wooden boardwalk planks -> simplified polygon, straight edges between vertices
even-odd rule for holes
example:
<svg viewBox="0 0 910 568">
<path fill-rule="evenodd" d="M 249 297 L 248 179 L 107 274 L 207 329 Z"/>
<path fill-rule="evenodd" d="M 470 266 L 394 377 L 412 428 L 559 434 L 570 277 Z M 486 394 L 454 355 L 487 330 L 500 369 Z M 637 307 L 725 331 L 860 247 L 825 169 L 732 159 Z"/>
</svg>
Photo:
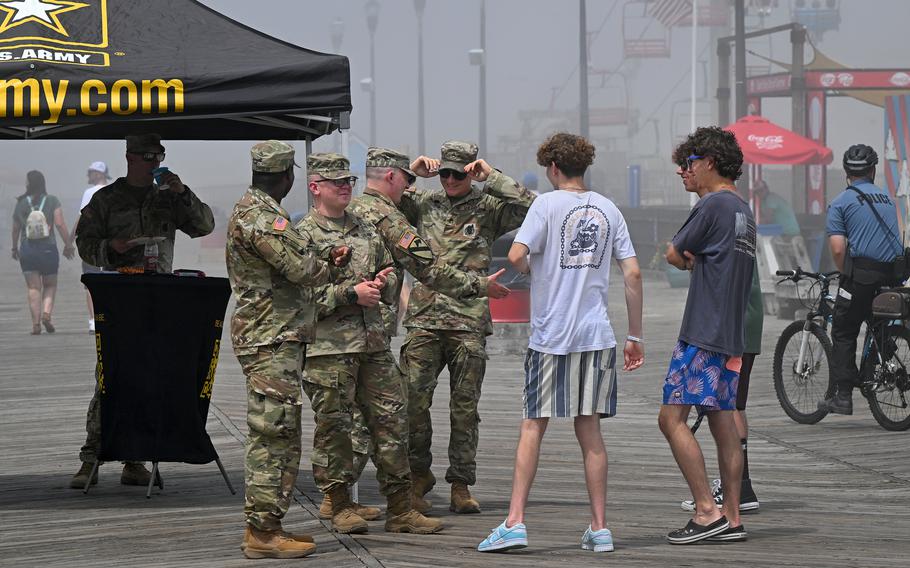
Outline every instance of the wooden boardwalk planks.
<svg viewBox="0 0 910 568">
<path fill-rule="evenodd" d="M 440 482 L 430 496 L 448 528 L 436 537 L 384 534 L 381 522 L 373 523 L 369 534 L 354 538 L 334 536 L 314 514 L 320 498 L 313 484 L 307 457 L 312 441 L 312 414 L 305 410 L 304 454 L 296 501 L 286 519 L 287 529 L 314 533 L 320 552 L 302 561 L 270 561 L 267 565 L 350 566 L 592 566 L 607 563 L 619 566 L 686 566 L 715 561 L 753 566 L 905 566 L 910 553 L 910 433 L 885 432 L 874 421 L 858 395 L 853 417 L 829 417 L 816 426 L 795 425 L 779 409 L 771 383 L 770 361 L 776 336 L 787 322 L 766 319 L 763 354 L 756 363 L 750 397 L 750 466 L 762 510 L 743 517 L 751 539 L 743 544 L 670 547 L 664 533 L 687 522 L 678 504 L 688 492 L 655 422 L 662 381 L 681 315 L 685 295 L 661 282 L 646 282 L 646 366 L 635 374 L 620 374 L 619 416 L 602 422 L 610 459 L 608 519 L 618 547 L 613 554 L 597 555 L 579 550 L 579 539 L 589 520 L 580 454 L 569 422 L 551 420 L 527 517 L 532 547 L 504 555 L 480 555 L 473 548 L 506 515 L 521 406 L 521 355 L 495 355 L 489 362 L 481 408 L 481 437 L 475 493 L 484 507 L 481 515 L 457 516 L 448 512 L 448 485 L 443 482 L 446 464 L 448 383 L 444 373 L 434 403 L 434 471 Z M 64 265 L 55 319 L 59 332 L 30 337 L 24 286 L 17 267 L 8 261 L 0 265 L 0 350 L 0 566 L 250 566 L 238 549 L 243 530 L 242 495 L 229 494 L 215 465 L 161 464 L 166 488 L 146 501 L 143 489 L 118 485 L 119 464 L 103 465 L 100 484 L 87 495 L 67 488 L 84 435 L 84 415 L 92 390 L 93 342 L 85 327 L 84 302 L 75 263 Z M 243 378 L 231 349 L 223 349 L 208 429 L 235 486 L 242 489 L 245 402 Z M 382 504 L 371 464 L 361 484 L 361 501 Z M 613 316 L 618 335 L 625 332 L 621 288 L 615 288 Z M 699 433 L 712 475 L 716 475 L 713 445 L 706 428 Z"/>
</svg>

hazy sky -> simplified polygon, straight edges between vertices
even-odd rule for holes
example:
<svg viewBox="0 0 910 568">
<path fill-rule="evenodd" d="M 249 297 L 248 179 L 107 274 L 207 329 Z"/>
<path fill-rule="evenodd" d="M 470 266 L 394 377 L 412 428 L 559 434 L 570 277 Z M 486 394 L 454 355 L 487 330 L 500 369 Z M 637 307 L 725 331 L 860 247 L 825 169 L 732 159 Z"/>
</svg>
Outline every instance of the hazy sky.
<svg viewBox="0 0 910 568">
<path fill-rule="evenodd" d="M 487 0 L 488 140 L 491 154 L 500 150 L 500 136 L 517 138 L 521 133 L 520 110 L 547 110 L 570 111 L 578 108 L 578 3 L 571 0 Z M 663 164 L 672 144 L 671 134 L 688 128 L 686 99 L 689 95 L 690 28 L 676 28 L 670 36 L 672 58 L 623 62 L 623 13 L 626 0 L 588 0 L 588 25 L 592 35 L 590 61 L 593 69 L 620 70 L 627 76 L 628 98 L 616 79 L 601 88 L 599 76 L 591 75 L 590 104 L 592 108 L 632 106 L 642 117 L 659 121 L 656 139 L 653 126 L 629 140 L 624 129 L 591 128 L 598 147 L 598 159 L 606 159 L 607 148 L 618 150 L 618 159 L 653 158 L 647 163 Z M 427 145 L 433 154 L 446 138 L 478 139 L 478 72 L 468 62 L 468 50 L 479 46 L 479 0 L 428 0 L 424 18 Z M 369 41 L 363 0 L 312 1 L 308 0 L 203 0 L 210 7 L 276 37 L 317 51 L 331 51 L 331 22 L 340 17 L 345 25 L 340 52 L 350 58 L 353 105 L 352 134 L 365 139 L 369 133 L 369 101 L 359 82 L 369 75 Z M 416 17 L 413 0 L 381 0 L 376 46 L 377 143 L 416 152 Z M 861 67 L 897 67 L 908 64 L 910 0 L 841 0 L 841 29 L 826 33 L 818 47 L 846 65 Z M 97 159 L 107 160 L 116 174 L 124 173 L 123 141 L 75 142 L 0 141 L 0 198 L 20 191 L 27 169 L 44 169 L 51 191 L 64 197 L 81 195 L 87 165 Z M 247 187 L 249 142 L 168 142 L 167 165 L 195 187 L 235 186 L 234 196 Z M 838 156 L 854 140 L 882 146 L 882 109 L 842 98 L 829 105 L 829 144 Z M 748 47 L 788 61 L 790 52 L 786 33 L 772 43 L 758 42 Z M 790 100 L 782 98 L 765 106 L 765 116 L 789 128 Z M 530 124 L 527 144 L 532 147 L 557 124 L 553 119 Z M 780 0 L 778 9 L 764 22 L 767 27 L 790 20 L 790 0 Z M 711 74 L 716 66 L 706 28 L 697 45 Z M 663 29 L 656 21 L 648 30 L 660 36 Z M 708 97 L 713 98 L 716 80 L 709 78 Z M 317 150 L 331 147 L 332 140 L 317 143 Z M 532 151 L 521 157 L 531 164 Z"/>
</svg>

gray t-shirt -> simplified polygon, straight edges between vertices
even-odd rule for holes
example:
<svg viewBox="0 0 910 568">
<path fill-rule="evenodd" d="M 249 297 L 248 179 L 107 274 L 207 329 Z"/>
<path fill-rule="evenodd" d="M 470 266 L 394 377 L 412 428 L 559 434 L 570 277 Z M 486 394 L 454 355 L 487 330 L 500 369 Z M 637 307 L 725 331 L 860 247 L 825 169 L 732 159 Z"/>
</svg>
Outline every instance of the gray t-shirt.
<svg viewBox="0 0 910 568">
<path fill-rule="evenodd" d="M 693 208 L 686 222 L 673 239 L 672 243 L 678 252 L 688 251 L 696 255 L 686 306 L 679 336 L 680 340 L 706 350 L 739 357 L 744 351 L 744 319 L 750 291 L 755 260 L 756 232 L 754 219 L 747 203 L 734 192 L 723 190 L 707 194 Z"/>
</svg>

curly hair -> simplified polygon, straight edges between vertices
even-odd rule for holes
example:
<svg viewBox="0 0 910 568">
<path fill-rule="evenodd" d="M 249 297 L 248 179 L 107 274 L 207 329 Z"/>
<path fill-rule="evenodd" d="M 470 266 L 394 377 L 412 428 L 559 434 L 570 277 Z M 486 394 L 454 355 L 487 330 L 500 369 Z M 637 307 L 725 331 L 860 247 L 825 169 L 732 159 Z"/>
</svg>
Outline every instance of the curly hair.
<svg viewBox="0 0 910 568">
<path fill-rule="evenodd" d="M 721 177 L 735 181 L 741 177 L 742 173 L 743 156 L 742 151 L 732 132 L 727 131 L 715 126 L 698 128 L 676 147 L 672 155 L 673 162 L 681 167 L 686 167 L 686 158 L 691 155 L 695 155 L 712 158 L 718 173 Z"/>
<path fill-rule="evenodd" d="M 538 164 L 543 167 L 548 167 L 551 163 L 555 163 L 558 169 L 568 177 L 578 177 L 583 175 L 589 166 L 593 163 L 595 155 L 595 148 L 589 141 L 582 137 L 564 132 L 560 132 L 552 135 L 543 142 L 538 149 L 536 157 Z"/>
</svg>

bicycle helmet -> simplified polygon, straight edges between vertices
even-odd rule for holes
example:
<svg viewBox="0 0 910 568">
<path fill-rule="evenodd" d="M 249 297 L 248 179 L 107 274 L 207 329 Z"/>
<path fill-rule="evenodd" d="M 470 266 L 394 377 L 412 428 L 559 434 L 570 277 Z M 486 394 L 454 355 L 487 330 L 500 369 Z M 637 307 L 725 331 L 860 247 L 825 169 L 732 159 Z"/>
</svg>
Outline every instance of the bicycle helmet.
<svg viewBox="0 0 910 568">
<path fill-rule="evenodd" d="M 875 167 L 878 162 L 878 156 L 874 149 L 869 146 L 862 144 L 857 144 L 848 148 L 843 157 L 843 168 L 848 173 L 853 173 L 862 174 Z"/>
</svg>

